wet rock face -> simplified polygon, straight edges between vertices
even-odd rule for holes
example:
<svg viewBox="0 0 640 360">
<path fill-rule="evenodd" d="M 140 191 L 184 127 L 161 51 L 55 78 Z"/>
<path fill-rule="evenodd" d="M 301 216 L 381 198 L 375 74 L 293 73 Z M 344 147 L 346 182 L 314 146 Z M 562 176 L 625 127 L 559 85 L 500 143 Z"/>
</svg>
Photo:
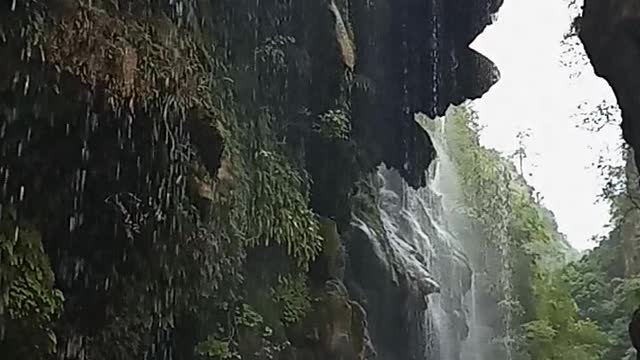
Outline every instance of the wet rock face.
<svg viewBox="0 0 640 360">
<path fill-rule="evenodd" d="M 624 138 L 636 151 L 636 164 L 640 164 L 640 108 L 640 88 L 636 85 L 640 83 L 640 26 L 640 2 L 633 0 L 585 0 L 583 16 L 580 23 L 580 37 L 583 43 L 597 74 L 608 81 L 615 93 L 622 111 L 623 119 L 622 125 Z"/>
<path fill-rule="evenodd" d="M 380 359 L 389 360 L 454 358 L 459 355 L 462 341 L 468 336 L 469 330 L 463 300 L 471 285 L 471 271 L 469 263 L 459 246 L 459 242 L 447 231 L 442 216 L 442 203 L 431 182 L 427 188 L 415 191 L 407 185 L 396 171 L 381 169 L 377 177 L 370 180 L 376 192 L 369 199 L 377 208 L 357 207 L 352 225 L 344 235 L 347 251 L 350 255 L 346 274 L 346 283 L 352 296 L 365 308 L 368 317 L 372 339 Z M 370 220 L 376 216 L 380 218 L 380 224 Z M 364 201 L 361 193 L 357 201 Z"/>
<path fill-rule="evenodd" d="M 356 36 L 357 61 L 355 69 L 357 78 L 371 85 L 371 91 L 375 96 L 355 97 L 354 104 L 355 118 L 365 120 L 363 124 L 354 123 L 355 132 L 366 131 L 375 138 L 376 149 L 371 149 L 371 155 L 380 156 L 382 161 L 398 170 L 411 186 L 425 186 L 424 172 L 435 153 L 429 136 L 413 121 L 413 114 L 420 112 L 425 113 L 432 117 L 443 114 L 449 105 L 480 97 L 498 80 L 498 72 L 495 66 L 485 57 L 469 48 L 469 44 L 492 21 L 491 16 L 501 6 L 502 0 L 461 0 L 449 1 L 378 0 L 368 1 L 369 5 L 358 5 L 359 1 L 353 1 L 353 11 L 352 20 Z"/>
<path fill-rule="evenodd" d="M 299 350 L 290 355 L 288 359 L 313 360 L 329 359 L 344 360 L 365 360 L 375 358 L 375 351 L 368 332 L 367 315 L 363 307 L 355 301 L 350 300 L 347 290 L 340 280 L 330 280 L 325 283 L 324 290 L 313 313 L 309 317 L 297 337 L 293 337 Z"/>
</svg>

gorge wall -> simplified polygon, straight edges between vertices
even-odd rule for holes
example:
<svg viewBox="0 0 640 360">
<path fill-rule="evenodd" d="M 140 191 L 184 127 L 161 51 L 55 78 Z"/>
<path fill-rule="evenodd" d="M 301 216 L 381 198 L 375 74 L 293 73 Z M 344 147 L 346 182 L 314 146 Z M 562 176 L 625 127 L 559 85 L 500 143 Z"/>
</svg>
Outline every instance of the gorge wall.
<svg viewBox="0 0 640 360">
<path fill-rule="evenodd" d="M 636 170 L 640 165 L 640 92 L 637 85 L 640 80 L 640 72 L 637 65 L 640 60 L 640 3 L 632 0 L 617 0 L 613 1 L 585 0 L 583 16 L 579 20 L 580 37 L 597 74 L 607 80 L 615 94 L 622 112 L 622 123 L 623 137 L 632 149 L 629 153 L 635 157 L 635 167 L 628 161 L 626 170 L 627 176 L 637 183 Z M 637 215 L 632 212 L 623 216 L 625 224 L 622 228 L 621 244 L 624 252 L 622 256 L 625 266 L 625 275 L 630 276 L 637 275 L 638 259 L 638 251 L 637 226 L 633 223 Z M 630 328 L 634 347 L 640 351 L 637 332 L 638 320 L 635 315 Z M 629 186 L 629 197 L 633 199 L 637 184 Z"/>
<path fill-rule="evenodd" d="M 640 60 L 640 3 L 632 0 L 585 0 L 583 15 L 579 20 L 579 34 L 597 74 L 607 80 L 614 91 L 621 109 L 623 118 L 622 126 L 624 139 L 632 146 L 636 154 L 636 164 L 640 165 L 640 131 L 640 98 L 638 94 L 637 84 L 640 79 L 640 74 L 637 65 Z"/>
<path fill-rule="evenodd" d="M 365 0 L 305 1 L 255 0 L 132 1 L 17 0 L 0 4 L 0 317 L 0 352 L 9 359 L 320 359 L 423 359 L 429 338 L 420 322 L 426 307 L 424 294 L 434 290 L 423 264 L 414 271 L 393 269 L 385 238 L 361 233 L 364 228 L 384 230 L 378 200 L 377 169 L 383 163 L 394 169 L 409 187 L 425 187 L 427 168 L 436 154 L 430 137 L 413 119 L 416 112 L 439 115 L 450 105 L 483 95 L 498 78 L 494 64 L 468 47 L 501 5 L 501 0 L 410 1 Z"/>
</svg>

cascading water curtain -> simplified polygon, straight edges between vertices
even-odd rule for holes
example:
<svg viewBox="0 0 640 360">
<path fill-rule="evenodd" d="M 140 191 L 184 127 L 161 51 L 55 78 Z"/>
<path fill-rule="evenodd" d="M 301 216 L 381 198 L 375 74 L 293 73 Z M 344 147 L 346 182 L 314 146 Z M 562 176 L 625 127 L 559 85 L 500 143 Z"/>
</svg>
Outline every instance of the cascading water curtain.
<svg viewBox="0 0 640 360">
<path fill-rule="evenodd" d="M 505 356 L 505 360 L 513 360 L 514 356 L 513 346 L 515 339 L 515 333 L 513 327 L 513 322 L 517 309 L 518 303 L 514 296 L 514 289 L 512 281 L 513 277 L 511 259 L 511 249 L 512 243 L 509 234 L 509 230 L 511 209 L 509 192 L 502 194 L 503 187 L 497 187 L 496 199 L 502 202 L 498 208 L 501 213 L 497 231 L 498 238 L 496 242 L 498 248 L 500 264 L 499 280 L 499 284 L 502 291 L 502 299 L 499 305 L 503 313 L 503 320 L 504 332 L 502 337 L 499 341 L 504 348 Z M 506 184 L 511 183 L 510 174 L 507 168 L 501 168 L 503 181 Z"/>
</svg>

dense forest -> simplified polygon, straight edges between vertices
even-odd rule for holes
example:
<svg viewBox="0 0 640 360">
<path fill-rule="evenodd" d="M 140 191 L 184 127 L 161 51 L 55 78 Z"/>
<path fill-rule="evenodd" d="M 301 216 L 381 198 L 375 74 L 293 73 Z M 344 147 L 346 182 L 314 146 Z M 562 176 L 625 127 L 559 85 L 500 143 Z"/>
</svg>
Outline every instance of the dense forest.
<svg viewBox="0 0 640 360">
<path fill-rule="evenodd" d="M 484 257 L 476 271 L 487 274 L 488 283 L 481 288 L 495 288 L 493 296 L 501 304 L 502 326 L 503 341 L 513 341 L 515 350 L 531 359 L 625 359 L 635 356 L 628 338 L 627 326 L 631 314 L 640 301 L 640 284 L 635 276 L 637 272 L 636 223 L 639 209 L 636 204 L 638 178 L 630 151 L 625 151 L 626 166 L 621 167 L 599 164 L 609 181 L 602 194 L 603 200 L 610 201 L 612 209 L 610 234 L 600 240 L 597 248 L 584 254 L 579 254 L 569 246 L 563 235 L 559 233 L 553 215 L 541 205 L 534 189 L 528 186 L 512 161 L 494 151 L 481 147 L 478 137 L 479 128 L 473 111 L 468 108 L 455 108 L 447 117 L 447 142 L 451 155 L 455 162 L 462 191 L 460 212 L 472 219 L 470 233 L 482 234 Z"/>
</svg>

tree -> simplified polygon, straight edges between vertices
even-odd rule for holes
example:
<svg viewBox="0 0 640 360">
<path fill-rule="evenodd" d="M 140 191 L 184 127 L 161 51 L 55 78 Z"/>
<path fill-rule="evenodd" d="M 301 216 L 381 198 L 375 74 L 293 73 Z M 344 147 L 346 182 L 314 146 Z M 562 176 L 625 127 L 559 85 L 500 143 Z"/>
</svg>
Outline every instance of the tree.
<svg viewBox="0 0 640 360">
<path fill-rule="evenodd" d="M 522 130 L 517 133 L 516 137 L 518 141 L 518 147 L 511 157 L 515 157 L 518 159 L 519 169 L 520 176 L 524 176 L 523 166 L 524 162 L 524 159 L 528 158 L 528 154 L 526 150 L 526 139 L 531 138 L 531 129 L 527 128 L 526 130 Z"/>
</svg>

